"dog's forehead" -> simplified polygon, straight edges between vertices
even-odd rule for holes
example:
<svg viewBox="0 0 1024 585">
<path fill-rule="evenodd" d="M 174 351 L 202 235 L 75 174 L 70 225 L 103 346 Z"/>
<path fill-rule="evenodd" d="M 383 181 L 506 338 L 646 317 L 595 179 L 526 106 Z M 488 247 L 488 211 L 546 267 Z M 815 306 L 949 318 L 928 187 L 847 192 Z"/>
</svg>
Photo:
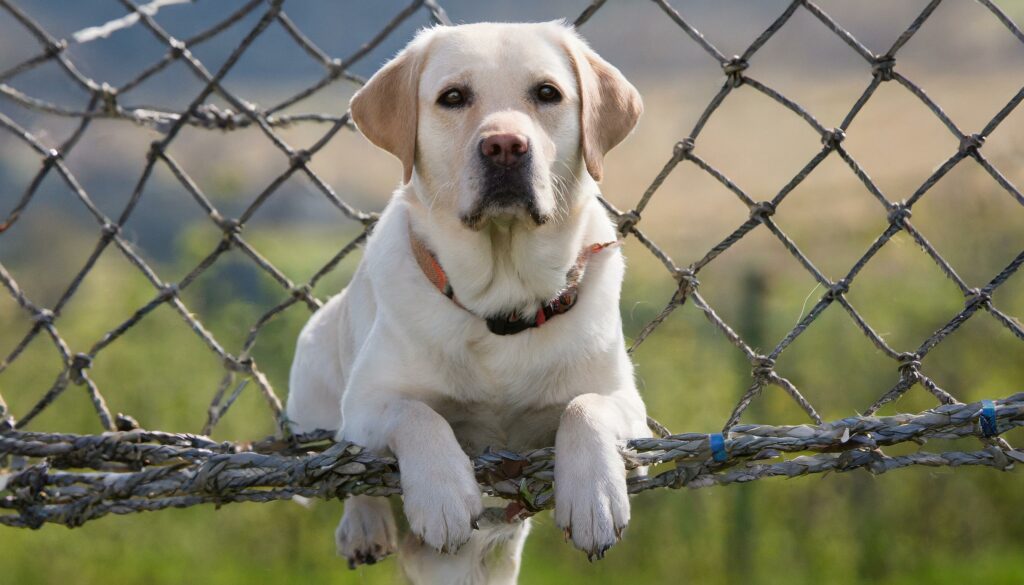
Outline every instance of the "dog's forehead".
<svg viewBox="0 0 1024 585">
<path fill-rule="evenodd" d="M 503 24 L 481 23 L 444 28 L 432 39 L 422 75 L 421 84 L 426 91 L 432 92 L 442 88 L 436 86 L 452 83 L 469 83 L 489 78 L 498 78 L 506 82 L 524 81 L 530 83 L 549 78 L 569 84 L 574 78 L 574 73 L 565 46 L 568 33 L 563 26 L 551 23 L 525 24 Z"/>
</svg>

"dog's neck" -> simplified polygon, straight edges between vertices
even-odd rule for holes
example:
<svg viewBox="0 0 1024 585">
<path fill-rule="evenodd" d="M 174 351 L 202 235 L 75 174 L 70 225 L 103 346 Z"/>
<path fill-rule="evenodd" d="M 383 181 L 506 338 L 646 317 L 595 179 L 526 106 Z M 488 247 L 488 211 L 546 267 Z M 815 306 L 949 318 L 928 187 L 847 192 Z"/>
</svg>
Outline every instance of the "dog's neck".
<svg viewBox="0 0 1024 585">
<path fill-rule="evenodd" d="M 430 248 L 445 271 L 460 304 L 479 316 L 495 316 L 511 314 L 532 315 L 546 302 L 555 297 L 566 285 L 566 275 L 575 262 L 588 237 L 598 237 L 592 233 L 592 214 L 588 213 L 586 197 L 577 198 L 578 204 L 562 216 L 541 226 L 529 225 L 527 219 L 500 224 L 490 220 L 478 231 L 467 229 L 454 214 L 430 210 L 412 194 L 408 194 L 411 227 Z"/>
</svg>

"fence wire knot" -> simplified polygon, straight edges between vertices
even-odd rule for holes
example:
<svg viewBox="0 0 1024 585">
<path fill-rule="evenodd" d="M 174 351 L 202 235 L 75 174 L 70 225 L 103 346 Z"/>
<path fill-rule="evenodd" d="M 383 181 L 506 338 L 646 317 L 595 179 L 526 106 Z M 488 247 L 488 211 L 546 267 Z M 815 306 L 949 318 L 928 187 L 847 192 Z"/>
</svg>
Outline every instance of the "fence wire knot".
<svg viewBox="0 0 1024 585">
<path fill-rule="evenodd" d="M 833 128 L 835 129 L 825 131 L 822 135 L 822 143 L 831 150 L 836 149 L 845 139 L 846 135 L 844 130 L 840 128 Z"/>
<path fill-rule="evenodd" d="M 179 59 L 184 55 L 187 48 L 186 43 L 176 38 L 172 37 L 168 39 L 169 51 L 168 55 L 170 59 L 175 60 Z"/>
<path fill-rule="evenodd" d="M 876 58 L 872 64 L 872 70 L 873 74 L 879 81 L 884 82 L 891 81 L 894 77 L 895 58 L 891 56 L 881 56 Z"/>
<path fill-rule="evenodd" d="M 827 293 L 827 297 L 831 300 L 834 300 L 847 293 L 849 289 L 850 284 L 848 279 L 844 278 L 837 281 L 830 286 Z"/>
<path fill-rule="evenodd" d="M 920 378 L 921 374 L 920 370 L 921 366 L 920 356 L 916 353 L 910 352 L 904 352 L 899 355 L 899 364 L 898 368 L 900 372 L 901 376 L 904 380 L 911 379 L 916 380 Z"/>
<path fill-rule="evenodd" d="M 149 148 L 146 153 L 147 161 L 151 163 L 159 159 L 164 157 L 165 142 L 158 140 L 150 142 Z"/>
<path fill-rule="evenodd" d="M 739 56 L 734 56 L 722 64 L 722 68 L 727 77 L 728 81 L 732 87 L 738 87 L 743 84 L 744 80 L 743 73 L 749 67 L 749 63 L 743 58 Z"/>
<path fill-rule="evenodd" d="M 103 239 L 107 240 L 112 239 L 116 236 L 120 234 L 121 230 L 121 226 L 112 222 L 108 222 L 103 224 L 101 228 L 101 232 Z"/>
<path fill-rule="evenodd" d="M 978 288 L 971 288 L 966 295 L 968 297 L 965 303 L 965 309 L 972 309 L 979 305 L 987 308 L 991 306 L 991 293 L 986 290 Z"/>
<path fill-rule="evenodd" d="M 226 218 L 217 213 L 216 215 L 211 218 L 215 223 L 219 227 L 226 239 L 230 239 L 239 234 L 243 228 L 243 224 L 236 219 Z"/>
<path fill-rule="evenodd" d="M 776 208 L 775 204 L 770 201 L 762 201 L 757 203 L 756 203 L 750 207 L 750 215 L 751 219 L 755 219 L 761 223 L 765 223 L 768 218 L 775 214 Z"/>
<path fill-rule="evenodd" d="M 695 291 L 697 290 L 700 284 L 692 268 L 678 268 L 672 273 L 678 284 L 676 293 L 677 303 L 681 303 Z"/>
<path fill-rule="evenodd" d="M 253 368 L 254 362 L 252 357 L 237 358 L 229 356 L 225 359 L 224 364 L 225 368 L 236 373 L 251 373 Z"/>
<path fill-rule="evenodd" d="M 84 375 L 84 371 L 92 367 L 93 363 L 93 357 L 84 353 L 76 353 L 73 357 L 70 366 L 70 374 L 71 380 L 77 384 L 81 384 L 85 382 Z"/>
<path fill-rule="evenodd" d="M 118 432 L 126 432 L 141 429 L 141 425 L 132 416 L 121 413 L 117 413 L 115 420 L 115 427 Z"/>
<path fill-rule="evenodd" d="M 963 135 L 960 140 L 959 149 L 959 153 L 967 155 L 976 155 L 978 151 L 983 145 L 985 141 L 985 137 L 979 134 L 972 134 L 968 135 Z"/>
<path fill-rule="evenodd" d="M 118 90 L 105 82 L 99 86 L 96 92 L 103 105 L 102 110 L 104 113 L 109 115 L 116 114 L 119 108 L 117 102 Z"/>
<path fill-rule="evenodd" d="M 179 292 L 179 288 L 177 284 L 173 283 L 169 283 L 160 287 L 160 292 L 158 296 L 159 300 L 166 302 L 176 298 Z"/>
<path fill-rule="evenodd" d="M 752 371 L 752 375 L 755 379 L 765 381 L 773 377 L 776 363 L 774 359 L 768 356 L 762 355 L 756 355 L 751 359 Z"/>
<path fill-rule="evenodd" d="M 67 47 L 67 42 L 62 39 L 61 40 L 51 41 L 44 44 L 44 55 L 48 58 L 53 58 L 59 55 L 65 51 Z"/>
<path fill-rule="evenodd" d="M 912 212 L 908 205 L 905 201 L 890 204 L 888 215 L 888 220 L 890 224 L 901 229 L 905 228 L 907 220 L 912 216 Z"/>
<path fill-rule="evenodd" d="M 309 162 L 311 155 L 308 150 L 296 150 L 290 156 L 290 166 L 295 169 L 298 169 L 303 167 Z"/>
<path fill-rule="evenodd" d="M 309 300 L 313 298 L 312 291 L 311 287 L 307 284 L 302 284 L 291 287 L 290 293 L 294 298 L 304 300 Z"/>
<path fill-rule="evenodd" d="M 630 211 L 623 213 L 618 216 L 618 232 L 624 236 L 630 232 L 641 219 L 640 214 L 634 210 L 630 210 Z"/>
<path fill-rule="evenodd" d="M 688 137 L 676 143 L 673 149 L 673 159 L 677 162 L 685 159 L 689 157 L 694 149 L 695 145 L 694 139 Z"/>
<path fill-rule="evenodd" d="M 55 316 L 53 312 L 49 309 L 44 308 L 36 311 L 34 318 L 35 322 L 41 325 L 49 325 L 53 323 Z"/>
</svg>

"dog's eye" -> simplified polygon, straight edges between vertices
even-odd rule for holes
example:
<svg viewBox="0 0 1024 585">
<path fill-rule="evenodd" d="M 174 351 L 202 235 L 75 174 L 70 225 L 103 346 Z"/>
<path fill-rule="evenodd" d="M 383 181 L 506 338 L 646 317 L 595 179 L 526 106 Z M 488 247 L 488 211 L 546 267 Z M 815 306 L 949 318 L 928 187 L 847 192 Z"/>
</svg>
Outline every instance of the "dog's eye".
<svg viewBox="0 0 1024 585">
<path fill-rule="evenodd" d="M 441 106 L 449 108 L 458 108 L 464 106 L 467 102 L 465 93 L 461 90 L 454 88 L 447 90 L 441 94 L 437 102 Z"/>
<path fill-rule="evenodd" d="M 562 95 L 556 87 L 550 84 L 545 83 L 538 86 L 535 91 L 537 99 L 541 102 L 546 103 L 556 103 L 562 100 Z"/>
</svg>

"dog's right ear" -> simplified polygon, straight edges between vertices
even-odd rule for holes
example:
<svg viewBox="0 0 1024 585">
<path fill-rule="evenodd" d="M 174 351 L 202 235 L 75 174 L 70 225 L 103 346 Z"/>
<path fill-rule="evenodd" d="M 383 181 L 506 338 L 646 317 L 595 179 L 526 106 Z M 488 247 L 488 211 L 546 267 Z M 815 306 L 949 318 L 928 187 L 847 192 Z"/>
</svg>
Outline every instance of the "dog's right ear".
<svg viewBox="0 0 1024 585">
<path fill-rule="evenodd" d="M 353 96 L 350 102 L 350 110 L 352 118 L 359 130 L 376 146 L 391 153 L 401 161 L 404 171 L 403 182 L 408 183 L 411 179 L 415 158 L 418 117 L 418 97 L 419 79 L 430 31 L 422 31 L 409 45 L 371 77 L 369 81 Z"/>
<path fill-rule="evenodd" d="M 636 125 L 643 110 L 643 103 L 639 93 L 620 71 L 595 53 L 573 29 L 562 27 L 562 32 L 568 55 L 575 69 L 579 90 L 581 109 L 581 146 L 586 168 L 595 181 L 601 182 L 603 172 L 603 160 L 606 153 L 626 138 Z"/>
</svg>

